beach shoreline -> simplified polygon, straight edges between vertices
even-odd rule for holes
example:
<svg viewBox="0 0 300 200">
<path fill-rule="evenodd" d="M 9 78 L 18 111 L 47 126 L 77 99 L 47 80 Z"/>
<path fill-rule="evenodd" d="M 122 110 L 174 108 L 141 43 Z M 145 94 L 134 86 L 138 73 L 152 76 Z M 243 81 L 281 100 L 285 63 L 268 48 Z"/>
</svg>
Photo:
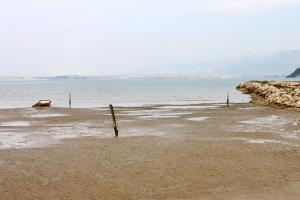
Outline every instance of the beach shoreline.
<svg viewBox="0 0 300 200">
<path fill-rule="evenodd" d="M 300 140 L 298 112 L 240 103 L 242 104 L 232 104 L 228 107 L 220 104 L 178 105 L 161 105 L 138 107 L 115 107 L 119 134 L 118 138 L 114 137 L 110 112 L 108 108 L 53 108 L 37 110 L 31 108 L 15 109 L 1 109 L 0 135 L 6 134 L 6 140 L 0 140 L 0 192 L 3 199 L 297 199 L 300 194 Z M 11 135 L 20 140 L 17 144 L 12 143 Z"/>
</svg>

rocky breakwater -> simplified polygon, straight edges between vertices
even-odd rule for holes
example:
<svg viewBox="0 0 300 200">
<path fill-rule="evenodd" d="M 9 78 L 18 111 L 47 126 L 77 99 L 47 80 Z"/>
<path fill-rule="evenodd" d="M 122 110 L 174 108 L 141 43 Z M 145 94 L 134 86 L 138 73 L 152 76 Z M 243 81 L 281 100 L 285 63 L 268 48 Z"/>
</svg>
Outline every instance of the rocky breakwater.
<svg viewBox="0 0 300 200">
<path fill-rule="evenodd" d="M 300 108 L 300 81 L 251 81 L 241 84 L 236 88 L 246 94 L 250 94 L 252 98 L 252 102 L 257 104 L 264 105 L 284 107 Z"/>
</svg>

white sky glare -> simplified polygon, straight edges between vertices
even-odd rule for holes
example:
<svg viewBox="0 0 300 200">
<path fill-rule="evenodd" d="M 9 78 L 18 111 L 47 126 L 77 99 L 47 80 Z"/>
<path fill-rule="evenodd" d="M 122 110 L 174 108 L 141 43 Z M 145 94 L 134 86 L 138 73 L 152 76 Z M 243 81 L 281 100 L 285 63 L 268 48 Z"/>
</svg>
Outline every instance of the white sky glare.
<svg viewBox="0 0 300 200">
<path fill-rule="evenodd" d="M 143 73 L 157 73 L 156 68 L 179 63 L 198 63 L 213 60 L 220 60 L 234 57 L 258 54 L 266 54 L 278 51 L 300 48 L 300 0 L 253 0 L 249 1 L 233 0 L 151 0 L 49 0 L 0 0 L 0 76 L 45 76 L 67 74 L 97 75 Z"/>
</svg>

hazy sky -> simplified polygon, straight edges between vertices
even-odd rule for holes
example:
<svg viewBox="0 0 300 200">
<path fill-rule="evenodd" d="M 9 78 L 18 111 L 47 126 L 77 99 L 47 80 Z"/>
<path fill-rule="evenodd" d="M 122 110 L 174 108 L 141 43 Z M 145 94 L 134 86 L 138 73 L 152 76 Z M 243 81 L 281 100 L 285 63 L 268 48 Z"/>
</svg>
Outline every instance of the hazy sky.
<svg viewBox="0 0 300 200">
<path fill-rule="evenodd" d="M 179 63 L 197 63 L 205 61 L 232 58 L 240 56 L 266 54 L 283 50 L 300 49 L 300 0 L 157 0 L 0 0 L 0 76 L 26 76 L 70 74 L 96 75 L 113 74 L 143 73 L 152 69 Z"/>
</svg>

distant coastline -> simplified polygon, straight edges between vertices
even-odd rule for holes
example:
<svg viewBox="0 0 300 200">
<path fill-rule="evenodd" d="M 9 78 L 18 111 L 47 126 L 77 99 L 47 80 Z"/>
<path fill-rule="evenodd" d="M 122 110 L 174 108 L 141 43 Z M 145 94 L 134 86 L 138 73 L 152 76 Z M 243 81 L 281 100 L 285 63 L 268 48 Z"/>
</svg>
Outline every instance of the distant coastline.
<svg viewBox="0 0 300 200">
<path fill-rule="evenodd" d="M 245 80 L 264 79 L 269 80 L 276 79 L 274 80 L 281 79 L 286 79 L 286 75 L 280 75 L 258 76 L 210 76 L 190 75 L 186 75 L 164 74 L 159 75 L 155 74 L 145 75 L 140 74 L 142 75 L 105 75 L 93 76 L 71 75 L 48 76 L 32 76 L 34 77 L 28 76 L 0 76 L 0 81 L 32 81 L 55 80 L 115 80 L 138 79 L 188 79 L 211 80 L 240 80 L 238 79 Z"/>
</svg>

